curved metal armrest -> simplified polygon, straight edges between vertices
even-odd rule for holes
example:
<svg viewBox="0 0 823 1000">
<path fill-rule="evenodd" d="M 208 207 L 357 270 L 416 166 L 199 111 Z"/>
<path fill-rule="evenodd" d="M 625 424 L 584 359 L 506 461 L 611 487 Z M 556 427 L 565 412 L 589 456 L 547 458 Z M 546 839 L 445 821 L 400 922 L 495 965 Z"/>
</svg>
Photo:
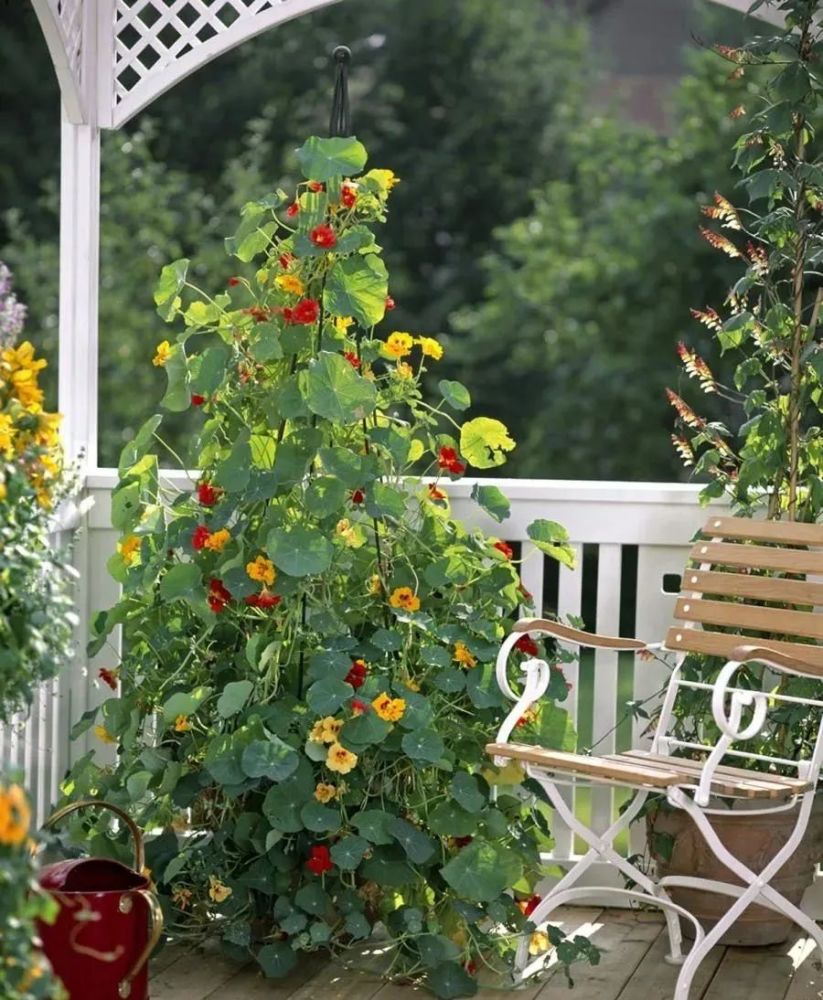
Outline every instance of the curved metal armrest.
<svg viewBox="0 0 823 1000">
<path fill-rule="evenodd" d="M 748 663 L 754 661 L 762 662 L 778 670 L 804 676 L 823 679 L 823 666 L 814 665 L 792 655 L 763 646 L 751 645 L 740 645 L 733 650 L 731 656 L 732 660 L 741 663 Z"/>
<path fill-rule="evenodd" d="M 600 635 L 583 631 L 558 622 L 544 619 L 524 619 L 517 622 L 513 627 L 513 631 L 519 633 L 528 633 L 537 632 L 546 634 L 581 646 L 629 651 L 633 650 L 638 651 L 648 648 L 648 644 L 638 639 Z"/>
</svg>

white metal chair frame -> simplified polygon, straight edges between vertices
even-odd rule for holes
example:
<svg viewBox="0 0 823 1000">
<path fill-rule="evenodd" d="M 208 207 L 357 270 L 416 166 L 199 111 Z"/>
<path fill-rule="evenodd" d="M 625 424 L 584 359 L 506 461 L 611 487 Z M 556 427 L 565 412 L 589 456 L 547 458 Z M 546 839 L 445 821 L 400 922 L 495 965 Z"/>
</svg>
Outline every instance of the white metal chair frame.
<svg viewBox="0 0 823 1000">
<path fill-rule="evenodd" d="M 613 842 L 637 817 L 653 790 L 640 785 L 598 777 L 588 778 L 548 771 L 537 763 L 524 763 L 526 774 L 540 784 L 560 817 L 590 850 L 561 878 L 532 913 L 529 920 L 536 926 L 546 921 L 559 905 L 606 893 L 655 905 L 665 914 L 670 945 L 667 961 L 681 966 L 673 1000 L 688 1000 L 691 983 L 702 960 L 748 907 L 757 903 L 789 917 L 813 939 L 823 955 L 823 929 L 769 884 L 800 844 L 809 821 L 823 757 L 823 720 L 820 725 L 811 759 L 796 761 L 733 749 L 733 744 L 754 738 L 764 727 L 770 702 L 789 702 L 823 709 L 823 701 L 748 690 L 732 685 L 734 676 L 742 665 L 756 662 L 783 673 L 820 677 L 819 673 L 799 659 L 764 648 L 750 645 L 738 647 L 713 685 L 682 679 L 681 672 L 687 654 L 679 650 L 650 750 L 668 755 L 673 748 L 708 750 L 705 746 L 682 741 L 668 733 L 679 688 L 712 690 L 712 715 L 722 735 L 704 762 L 698 783 L 683 782 L 665 789 L 670 805 L 687 811 L 716 857 L 741 879 L 742 886 L 698 877 L 677 876 L 655 879 L 618 853 Z M 795 828 L 786 843 L 760 873 L 753 872 L 730 853 L 716 834 L 710 816 L 729 811 L 712 808 L 711 781 L 723 757 L 732 756 L 795 768 L 798 778 L 810 783 L 808 790 L 776 805 L 751 811 L 758 814 L 786 811 L 799 806 Z M 505 640 L 497 657 L 496 674 L 499 687 L 515 704 L 498 731 L 496 745 L 508 743 L 520 717 L 544 696 L 549 685 L 550 667 L 543 659 L 530 658 L 521 663 L 524 680 L 520 695 L 509 685 L 508 660 L 515 643 L 526 634 L 534 638 L 547 635 L 584 647 L 616 649 L 621 640 L 589 634 L 558 623 L 540 621 L 538 627 L 515 631 Z M 629 805 L 608 829 L 598 835 L 578 819 L 560 791 L 560 785 L 616 784 L 638 790 Z M 696 917 L 673 902 L 666 889 L 670 886 L 700 888 L 737 898 L 711 931 L 705 933 Z M 597 860 L 608 861 L 638 886 L 632 890 L 609 887 L 573 887 Z M 529 963 L 527 937 L 518 947 L 515 966 L 517 978 L 524 979 L 541 967 L 545 958 Z M 695 944 L 684 957 L 679 917 L 690 920 L 695 929 Z M 666 649 L 662 644 L 648 645 L 625 639 L 621 648 L 637 650 Z M 745 710 L 752 712 L 748 724 L 742 721 Z M 495 755 L 495 762 L 502 766 L 508 759 Z"/>
</svg>

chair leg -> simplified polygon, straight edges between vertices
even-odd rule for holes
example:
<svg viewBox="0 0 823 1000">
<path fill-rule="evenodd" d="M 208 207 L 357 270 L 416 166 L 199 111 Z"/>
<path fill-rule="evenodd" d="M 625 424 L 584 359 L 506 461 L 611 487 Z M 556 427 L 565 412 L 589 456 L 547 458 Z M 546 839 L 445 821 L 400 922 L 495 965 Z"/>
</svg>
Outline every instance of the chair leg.
<svg viewBox="0 0 823 1000">
<path fill-rule="evenodd" d="M 684 958 L 682 951 L 682 930 L 679 917 L 669 906 L 663 906 L 662 910 L 666 920 L 669 943 L 669 953 L 665 956 L 665 960 L 668 964 L 679 966 L 683 964 Z M 659 885 L 655 885 L 654 896 L 670 905 L 673 901 L 665 888 Z"/>
</svg>

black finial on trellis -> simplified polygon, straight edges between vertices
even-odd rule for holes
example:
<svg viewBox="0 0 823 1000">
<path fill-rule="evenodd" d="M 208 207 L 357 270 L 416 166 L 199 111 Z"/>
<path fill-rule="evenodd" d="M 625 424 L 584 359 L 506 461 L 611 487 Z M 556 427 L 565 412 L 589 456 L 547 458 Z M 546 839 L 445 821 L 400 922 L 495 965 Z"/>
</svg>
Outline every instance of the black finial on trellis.
<svg viewBox="0 0 823 1000">
<path fill-rule="evenodd" d="M 331 137 L 349 136 L 351 132 L 351 116 L 348 91 L 348 72 L 351 59 L 351 51 L 347 46 L 339 45 L 334 50 L 332 55 L 335 65 L 335 83 L 329 131 Z"/>
</svg>

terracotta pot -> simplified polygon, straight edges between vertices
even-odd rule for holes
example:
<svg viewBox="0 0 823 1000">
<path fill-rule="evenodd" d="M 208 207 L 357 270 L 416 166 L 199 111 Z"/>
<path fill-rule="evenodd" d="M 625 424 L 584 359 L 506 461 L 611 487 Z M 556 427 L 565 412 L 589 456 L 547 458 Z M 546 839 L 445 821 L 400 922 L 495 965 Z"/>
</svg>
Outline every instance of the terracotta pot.
<svg viewBox="0 0 823 1000">
<path fill-rule="evenodd" d="M 649 849 L 661 877 L 675 875 L 700 877 L 737 884 L 742 881 L 716 858 L 691 818 L 682 810 L 666 807 L 646 816 Z M 798 809 L 768 815 L 755 815 L 741 809 L 710 817 L 719 838 L 729 851 L 751 870 L 759 873 L 787 840 L 793 830 Z M 823 797 L 817 796 L 805 836 L 798 849 L 771 881 L 772 886 L 794 904 L 799 905 L 805 891 L 812 883 L 816 866 L 823 855 Z M 754 904 L 746 910 L 721 940 L 720 944 L 755 947 L 783 943 L 793 930 L 792 922 L 774 911 Z M 669 891 L 673 901 L 691 912 L 708 933 L 732 904 L 734 898 L 703 890 L 671 886 Z M 654 833 L 673 837 L 672 857 L 667 860 L 654 850 Z M 693 927 L 689 921 L 682 921 L 684 936 L 693 937 Z"/>
</svg>

